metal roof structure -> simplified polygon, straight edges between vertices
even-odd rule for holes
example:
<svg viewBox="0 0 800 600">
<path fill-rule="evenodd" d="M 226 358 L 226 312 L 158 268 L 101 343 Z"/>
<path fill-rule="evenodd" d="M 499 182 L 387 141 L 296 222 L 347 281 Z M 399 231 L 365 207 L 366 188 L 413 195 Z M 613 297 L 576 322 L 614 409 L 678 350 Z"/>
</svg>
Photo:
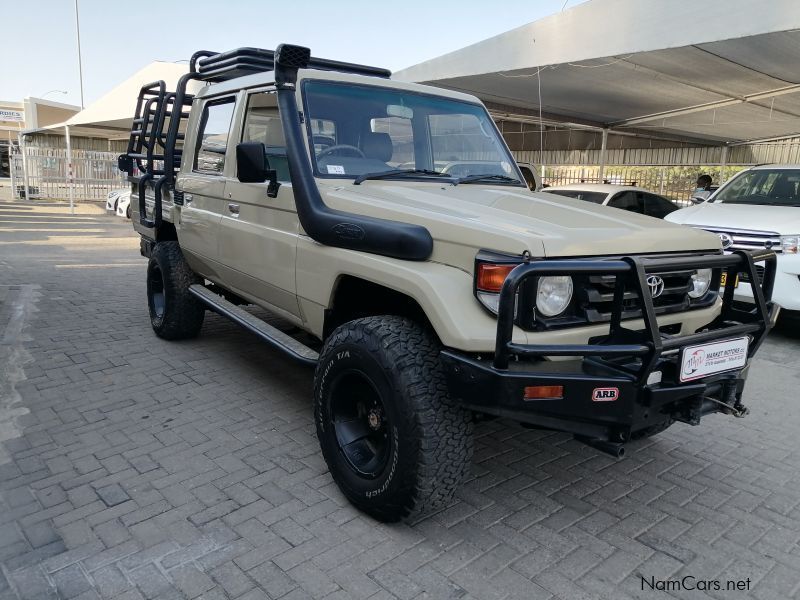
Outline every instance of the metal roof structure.
<svg viewBox="0 0 800 600">
<path fill-rule="evenodd" d="M 486 102 L 496 119 L 539 123 L 540 112 L 543 124 L 569 124 L 570 129 L 605 129 L 617 134 L 710 145 L 742 143 L 800 135 L 800 6 L 795 0 L 773 0 L 766 2 L 743 0 L 594 0 L 456 51 L 397 72 L 395 79 L 427 83 L 474 94 Z"/>
</svg>

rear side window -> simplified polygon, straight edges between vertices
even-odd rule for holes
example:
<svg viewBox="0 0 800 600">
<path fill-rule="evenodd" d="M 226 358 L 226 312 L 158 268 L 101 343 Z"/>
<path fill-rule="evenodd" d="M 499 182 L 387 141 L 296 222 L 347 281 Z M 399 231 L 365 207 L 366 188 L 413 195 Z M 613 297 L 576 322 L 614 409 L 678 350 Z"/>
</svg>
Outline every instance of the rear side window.
<svg viewBox="0 0 800 600">
<path fill-rule="evenodd" d="M 223 171 L 235 102 L 235 98 L 231 97 L 220 100 L 211 101 L 206 104 L 203 110 L 198 135 L 197 151 L 195 155 L 194 170 L 203 173 L 220 175 Z"/>
<path fill-rule="evenodd" d="M 645 214 L 657 218 L 663 218 L 670 213 L 678 209 L 678 206 L 666 199 L 653 194 L 644 194 L 645 200 Z"/>
<path fill-rule="evenodd" d="M 518 165 L 527 185 L 531 190 L 535 190 L 536 185 L 535 178 L 531 170 L 526 166 Z"/>
<path fill-rule="evenodd" d="M 641 193 L 633 191 L 624 191 L 617 194 L 608 202 L 608 206 L 642 214 L 644 214 L 644 200 Z"/>
</svg>

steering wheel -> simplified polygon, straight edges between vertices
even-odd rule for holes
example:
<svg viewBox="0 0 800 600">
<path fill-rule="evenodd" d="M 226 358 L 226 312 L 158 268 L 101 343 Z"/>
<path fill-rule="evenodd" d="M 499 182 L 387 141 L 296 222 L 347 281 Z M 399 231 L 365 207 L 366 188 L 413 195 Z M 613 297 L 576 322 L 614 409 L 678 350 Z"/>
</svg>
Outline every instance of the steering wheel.
<svg viewBox="0 0 800 600">
<path fill-rule="evenodd" d="M 358 147 L 346 144 L 336 144 L 325 149 L 320 152 L 317 156 L 318 160 L 325 157 L 333 154 L 339 151 L 346 151 L 359 157 L 360 158 L 366 158 L 366 157 L 362 150 Z"/>
</svg>

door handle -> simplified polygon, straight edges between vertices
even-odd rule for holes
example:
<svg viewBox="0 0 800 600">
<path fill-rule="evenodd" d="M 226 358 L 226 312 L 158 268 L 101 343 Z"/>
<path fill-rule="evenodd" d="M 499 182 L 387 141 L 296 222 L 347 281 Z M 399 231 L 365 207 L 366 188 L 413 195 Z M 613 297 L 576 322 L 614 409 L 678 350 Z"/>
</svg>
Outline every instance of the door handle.
<svg viewBox="0 0 800 600">
<path fill-rule="evenodd" d="M 241 207 L 237 204 L 231 203 L 228 204 L 228 209 L 230 213 L 234 216 L 239 216 L 240 208 Z"/>
</svg>

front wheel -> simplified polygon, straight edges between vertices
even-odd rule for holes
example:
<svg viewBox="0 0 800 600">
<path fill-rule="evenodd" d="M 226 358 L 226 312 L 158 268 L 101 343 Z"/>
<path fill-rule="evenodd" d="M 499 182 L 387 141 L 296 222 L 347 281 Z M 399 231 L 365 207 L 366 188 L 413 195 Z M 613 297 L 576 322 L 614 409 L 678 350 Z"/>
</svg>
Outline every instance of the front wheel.
<svg viewBox="0 0 800 600">
<path fill-rule="evenodd" d="M 202 279 L 191 270 L 182 253 L 177 241 L 158 242 L 153 249 L 148 265 L 147 278 L 147 293 L 149 313 L 153 329 L 157 336 L 169 340 L 176 340 L 190 338 L 197 336 L 204 320 L 205 306 L 188 291 L 192 284 L 202 283 Z"/>
<path fill-rule="evenodd" d="M 395 315 L 360 319 L 341 325 L 325 342 L 315 374 L 315 417 L 317 432 L 324 458 L 336 483 L 351 503 L 378 520 L 390 522 L 417 517 L 443 507 L 451 500 L 469 465 L 472 452 L 471 416 L 450 397 L 438 356 L 439 346 L 434 336 L 412 321 Z"/>
</svg>

